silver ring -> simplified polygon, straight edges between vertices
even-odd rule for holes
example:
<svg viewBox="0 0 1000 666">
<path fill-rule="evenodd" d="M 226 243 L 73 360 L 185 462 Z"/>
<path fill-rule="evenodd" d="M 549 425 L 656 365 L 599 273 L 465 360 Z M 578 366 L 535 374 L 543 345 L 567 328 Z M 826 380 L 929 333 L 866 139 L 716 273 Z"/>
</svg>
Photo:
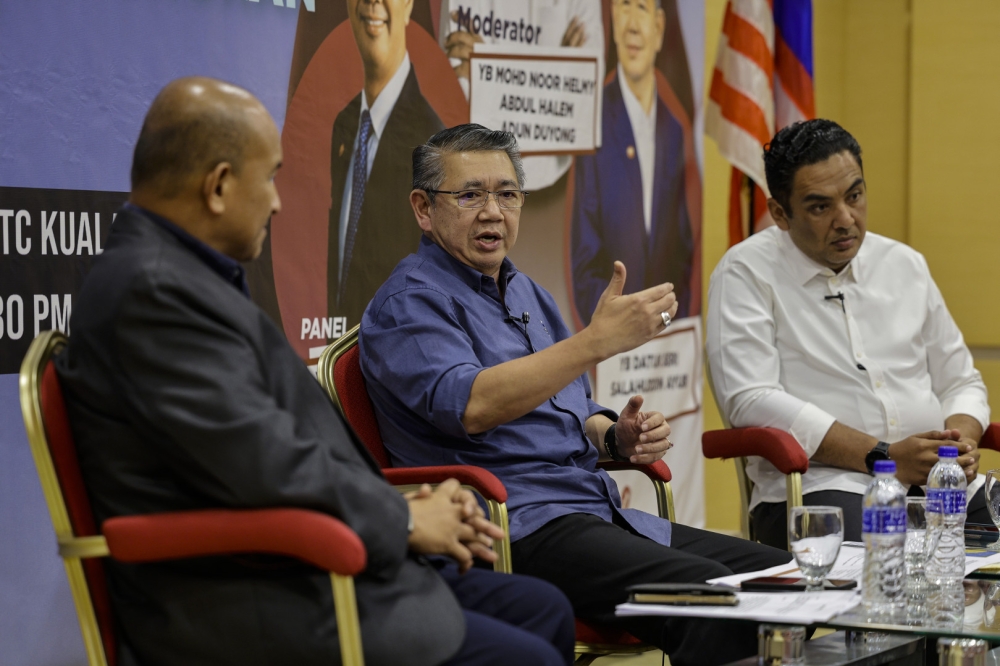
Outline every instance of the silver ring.
<svg viewBox="0 0 1000 666">
<path fill-rule="evenodd" d="M 665 311 L 660 313 L 661 317 L 664 327 L 668 327 L 672 320 L 671 315 Z"/>
</svg>

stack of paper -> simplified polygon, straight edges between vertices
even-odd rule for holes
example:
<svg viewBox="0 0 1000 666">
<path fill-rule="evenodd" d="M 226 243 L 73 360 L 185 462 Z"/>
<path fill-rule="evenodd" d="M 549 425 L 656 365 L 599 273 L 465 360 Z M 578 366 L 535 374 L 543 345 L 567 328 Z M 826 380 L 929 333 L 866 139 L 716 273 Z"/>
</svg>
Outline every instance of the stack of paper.
<svg viewBox="0 0 1000 666">
<path fill-rule="evenodd" d="M 782 623 L 811 624 L 827 621 L 833 617 L 850 610 L 860 603 L 861 597 L 856 591 L 824 591 L 820 592 L 736 592 L 739 602 L 737 606 L 688 606 L 627 603 L 617 606 L 616 615 L 621 616 L 651 615 L 737 619 Z"/>
<path fill-rule="evenodd" d="M 858 590 L 863 583 L 864 544 L 856 542 L 843 542 L 834 566 L 826 578 L 843 580 L 853 579 L 858 581 Z M 786 564 L 755 572 L 727 576 L 709 580 L 711 584 L 723 585 L 738 588 L 741 582 L 748 579 L 767 576 L 788 577 L 803 577 L 794 560 Z M 965 575 L 968 575 L 981 568 L 1000 565 L 1000 553 L 978 550 L 967 551 Z"/>
</svg>

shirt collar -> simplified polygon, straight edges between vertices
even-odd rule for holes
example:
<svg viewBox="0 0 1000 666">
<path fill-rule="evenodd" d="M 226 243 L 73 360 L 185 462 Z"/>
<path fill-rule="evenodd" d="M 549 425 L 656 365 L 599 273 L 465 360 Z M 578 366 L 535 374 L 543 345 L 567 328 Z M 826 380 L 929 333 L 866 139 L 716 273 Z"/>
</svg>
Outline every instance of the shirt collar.
<svg viewBox="0 0 1000 666">
<path fill-rule="evenodd" d="M 361 112 L 368 110 L 371 116 L 372 127 L 375 135 L 381 138 L 389 117 L 400 95 L 410 71 L 411 66 L 409 56 L 405 53 L 404 58 L 394 75 L 380 93 L 374 103 L 369 106 L 366 94 L 362 89 L 361 106 Z"/>
<path fill-rule="evenodd" d="M 797 247 L 787 231 L 779 229 L 776 239 L 780 252 L 786 259 L 786 265 L 798 285 L 804 285 L 816 276 L 821 276 L 828 279 L 836 276 L 858 283 L 861 279 L 861 267 L 864 262 L 867 251 L 867 244 L 863 242 L 857 254 L 839 274 L 811 259 Z"/>
<path fill-rule="evenodd" d="M 166 218 L 127 201 L 124 207 L 145 217 L 174 236 L 186 247 L 190 250 L 211 269 L 242 292 L 246 297 L 250 296 L 244 268 L 238 261 L 216 250 L 192 235 Z"/>
<path fill-rule="evenodd" d="M 621 63 L 617 65 L 617 75 L 627 113 L 634 125 L 636 120 L 641 119 L 650 124 L 655 123 L 655 116 L 657 105 L 655 79 L 654 80 L 654 96 L 649 113 L 646 113 L 638 99 L 628 85 Z"/>
<path fill-rule="evenodd" d="M 482 291 L 484 282 L 493 280 L 476 269 L 460 262 L 427 236 L 422 236 L 417 254 L 432 264 L 458 276 L 476 292 Z M 500 268 L 498 286 L 503 285 L 504 291 L 509 283 L 518 272 L 514 264 L 509 258 L 505 257 Z"/>
</svg>

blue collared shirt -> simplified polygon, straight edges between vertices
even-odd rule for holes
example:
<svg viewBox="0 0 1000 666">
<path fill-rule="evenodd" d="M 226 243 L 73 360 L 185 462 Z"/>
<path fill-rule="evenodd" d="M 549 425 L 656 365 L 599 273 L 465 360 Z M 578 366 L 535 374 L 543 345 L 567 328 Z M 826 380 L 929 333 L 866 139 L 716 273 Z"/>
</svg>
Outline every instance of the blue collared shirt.
<svg viewBox="0 0 1000 666">
<path fill-rule="evenodd" d="M 250 294 L 246 278 L 245 269 L 238 261 L 214 249 L 166 218 L 127 201 L 123 206 L 144 216 L 176 237 L 183 245 L 189 249 L 214 271 L 242 292 L 249 299 Z"/>
<path fill-rule="evenodd" d="M 396 466 L 478 465 L 493 472 L 507 487 L 511 540 L 527 536 L 558 516 L 586 512 L 610 521 L 616 512 L 639 532 L 669 546 L 670 523 L 647 513 L 620 508 L 621 500 L 614 481 L 595 465 L 600 455 L 585 435 L 584 424 L 589 417 L 600 412 L 615 420 L 617 415 L 592 401 L 588 378 L 584 374 L 527 415 L 479 434 L 469 434 L 461 423 L 474 380 L 481 370 L 542 350 L 570 336 L 552 296 L 504 259 L 498 279 L 505 287 L 502 301 L 497 281 L 457 261 L 425 236 L 417 253 L 404 259 L 377 293 L 362 317 L 360 344 L 361 366 L 375 407 L 382 438 Z M 529 313 L 527 325 L 521 320 L 524 312 Z"/>
</svg>

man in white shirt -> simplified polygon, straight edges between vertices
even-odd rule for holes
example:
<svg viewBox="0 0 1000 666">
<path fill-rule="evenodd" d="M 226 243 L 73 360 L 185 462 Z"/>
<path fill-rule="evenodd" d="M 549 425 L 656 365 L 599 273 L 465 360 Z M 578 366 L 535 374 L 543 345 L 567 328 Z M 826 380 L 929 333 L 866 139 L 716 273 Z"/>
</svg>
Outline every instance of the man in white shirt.
<svg viewBox="0 0 1000 666">
<path fill-rule="evenodd" d="M 603 145 L 592 155 L 579 156 L 576 161 L 573 209 L 571 223 L 571 252 L 574 305 L 581 320 L 587 325 L 607 282 L 607 267 L 618 259 L 628 267 L 630 277 L 624 291 L 630 294 L 667 281 L 677 286 L 678 319 L 692 315 L 690 285 L 694 248 L 685 193 L 684 133 L 681 125 L 658 95 L 655 63 L 662 47 L 667 15 L 657 0 L 614 0 L 611 5 L 612 28 L 618 61 L 616 76 L 604 88 L 602 119 Z"/>
<path fill-rule="evenodd" d="M 413 0 L 348 0 L 348 15 L 364 68 L 364 88 L 338 115 L 334 124 L 331 147 L 331 207 L 329 215 L 328 257 L 328 316 L 346 316 L 348 327 L 358 323 L 367 303 L 403 257 L 417 250 L 421 233 L 415 228 L 408 200 L 412 150 L 444 127 L 422 94 L 407 52 L 406 36 Z"/>
<path fill-rule="evenodd" d="M 830 120 L 813 120 L 786 127 L 777 134 L 764 152 L 765 168 L 771 196 L 767 206 L 776 224 L 729 250 L 711 276 L 706 346 L 718 404 L 732 426 L 774 427 L 791 433 L 810 457 L 810 469 L 803 477 L 804 503 L 842 506 L 845 518 L 845 540 L 861 539 L 861 501 L 876 459 L 893 459 L 903 484 L 923 485 L 937 458 L 937 449 L 943 442 L 956 443 L 970 485 L 969 520 L 990 523 L 977 476 L 980 438 L 990 419 L 986 388 L 921 254 L 903 244 L 866 231 L 866 191 L 859 144 L 848 132 Z M 785 477 L 764 459 L 751 457 L 746 471 L 755 484 L 751 505 L 755 538 L 780 547 L 786 543 Z"/>
</svg>

